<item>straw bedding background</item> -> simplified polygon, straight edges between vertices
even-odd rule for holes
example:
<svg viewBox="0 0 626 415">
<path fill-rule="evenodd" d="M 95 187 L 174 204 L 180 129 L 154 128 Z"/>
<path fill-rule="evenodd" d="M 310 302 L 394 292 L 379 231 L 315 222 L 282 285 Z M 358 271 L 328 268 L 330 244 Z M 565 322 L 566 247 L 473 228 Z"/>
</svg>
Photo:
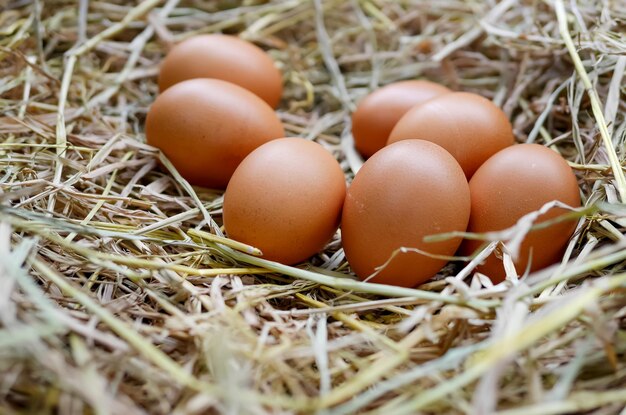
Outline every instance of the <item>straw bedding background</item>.
<svg viewBox="0 0 626 415">
<path fill-rule="evenodd" d="M 626 139 L 626 4 L 622 1 L 394 1 L 390 0 L 178 1 L 110 1 L 0 0 L 0 413 L 113 414 L 409 413 L 623 414 L 626 401 L 626 219 L 624 170 Z M 509 115 L 518 141 L 547 144 L 565 156 L 577 173 L 585 208 L 575 213 L 580 223 L 561 265 L 496 287 L 461 261 L 448 266 L 437 279 L 414 290 L 363 284 L 352 281 L 337 237 L 312 261 L 295 269 L 254 259 L 220 236 L 222 194 L 187 186 L 145 141 L 142 123 L 156 92 L 157 66 L 171 44 L 190 35 L 220 31 L 239 35 L 267 49 L 283 70 L 286 91 L 279 112 L 289 134 L 318 141 L 339 159 L 349 181 L 361 162 L 351 146 L 349 115 L 356 102 L 374 87 L 405 78 L 424 78 L 491 98 Z M 491 239 L 513 240 L 528 228 L 525 223 Z"/>
</svg>

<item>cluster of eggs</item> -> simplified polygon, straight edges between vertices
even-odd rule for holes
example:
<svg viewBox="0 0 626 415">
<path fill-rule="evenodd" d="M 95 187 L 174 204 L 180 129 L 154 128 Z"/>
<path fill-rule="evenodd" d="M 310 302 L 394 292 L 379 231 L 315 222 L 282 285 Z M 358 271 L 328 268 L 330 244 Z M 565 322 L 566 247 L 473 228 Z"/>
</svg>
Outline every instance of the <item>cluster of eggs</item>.
<svg viewBox="0 0 626 415">
<path fill-rule="evenodd" d="M 354 113 L 352 130 L 356 148 L 365 156 L 371 156 L 357 174 L 348 192 L 343 212 L 342 237 L 346 257 L 358 276 L 375 275 L 372 280 L 410 286 L 427 280 L 440 270 L 456 252 L 469 256 L 481 247 L 482 241 L 451 238 L 429 242 L 424 239 L 430 235 L 460 232 L 484 233 L 503 230 L 513 226 L 524 215 L 540 209 L 547 203 L 556 200 L 572 207 L 580 207 L 579 189 L 576 178 L 566 161 L 557 153 L 543 146 L 534 144 L 514 144 L 512 127 L 505 113 L 492 102 L 476 94 L 451 91 L 440 85 L 425 81 L 403 81 L 380 88 L 365 98 Z M 574 221 L 556 221 L 566 210 L 556 207 L 539 216 L 536 223 L 559 222 L 527 233 L 514 266 L 521 272 L 538 270 L 558 260 L 575 227 Z M 477 269 L 496 282 L 502 281 L 506 274 L 503 262 L 493 253 Z M 377 273 L 377 268 L 384 263 L 385 267 Z"/>
<path fill-rule="evenodd" d="M 146 117 L 146 135 L 148 143 L 160 148 L 182 175 L 193 185 L 225 189 L 223 209 L 224 226 L 228 237 L 261 249 L 264 258 L 287 264 L 300 263 L 321 250 L 341 225 L 341 238 L 348 263 L 360 279 L 403 286 L 415 286 L 433 277 L 457 251 L 467 255 L 479 249 L 482 242 L 450 238 L 429 242 L 425 236 L 464 231 L 481 233 L 506 229 L 519 219 L 554 199 L 573 207 L 581 205 L 577 181 L 566 161 L 550 149 L 534 144 L 515 144 L 511 126 L 505 114 L 490 101 L 473 93 L 455 92 L 428 81 L 402 81 L 380 88 L 361 101 L 351 120 L 356 149 L 367 159 L 347 190 L 343 170 L 331 153 L 317 143 L 301 138 L 284 138 L 285 131 L 274 110 L 282 96 L 282 76 L 265 51 L 237 37 L 222 35 L 202 35 L 185 40 L 170 50 L 161 67 L 159 85 L 161 92 Z M 555 207 L 539 217 L 538 222 L 557 222 L 529 233 L 523 241 L 515 266 L 521 270 L 543 268 L 559 258 L 575 227 L 571 221 L 551 221 L 565 211 Z M 497 282 L 505 276 L 502 261 L 493 254 L 478 269 Z"/>
</svg>

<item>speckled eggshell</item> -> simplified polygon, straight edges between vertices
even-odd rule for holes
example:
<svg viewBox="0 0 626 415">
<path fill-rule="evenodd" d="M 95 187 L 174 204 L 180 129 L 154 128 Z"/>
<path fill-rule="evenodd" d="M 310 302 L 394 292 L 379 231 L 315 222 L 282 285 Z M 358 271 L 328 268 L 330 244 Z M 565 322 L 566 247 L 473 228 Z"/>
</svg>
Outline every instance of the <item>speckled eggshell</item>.
<svg viewBox="0 0 626 415">
<path fill-rule="evenodd" d="M 450 256 L 454 254 L 462 240 L 458 238 L 435 242 L 425 242 L 423 238 L 430 235 L 466 230 L 470 211 L 470 199 L 468 183 L 460 166 L 450 154 L 438 145 L 422 140 L 404 140 L 385 147 L 375 154 L 362 166 L 348 190 L 343 210 L 342 227 L 342 242 L 348 262 L 359 278 L 366 279 L 372 275 L 376 269 L 386 263 L 394 251 L 402 247 L 415 248 L 432 254 Z M 430 279 L 446 264 L 447 260 L 433 258 L 414 252 L 399 253 L 380 273 L 368 281 L 407 287 L 415 286 Z"/>
<path fill-rule="evenodd" d="M 365 158 L 370 157 L 376 152 L 385 146 L 392 130 L 403 115 L 413 107 L 437 96 L 451 92 L 448 88 L 432 82 L 421 80 L 408 80 L 389 84 L 374 91 L 361 101 L 352 116 L 352 132 L 356 148 Z"/>
<path fill-rule="evenodd" d="M 193 184 L 211 188 L 225 188 L 232 174 L 241 161 L 252 151 L 259 146 L 271 140 L 284 136 L 283 126 L 272 108 L 251 92 L 236 85 L 216 79 L 193 79 L 176 84 L 158 96 L 147 115 L 145 130 L 148 144 L 158 147 L 168 158 L 183 177 Z"/>
<path fill-rule="evenodd" d="M 335 233 L 339 225 L 346 189 L 343 171 L 333 156 L 319 144 L 302 138 L 283 138 L 264 144 L 250 154 L 235 171 L 224 196 L 223 214 L 224 224 L 228 237 L 259 248 L 263 254 L 263 258 L 287 264 L 295 264 L 303 261 L 323 249 Z"/>
<path fill-rule="evenodd" d="M 535 144 L 521 144 L 504 149 L 490 158 L 476 171 L 470 182 L 470 188 L 472 204 L 468 231 L 479 233 L 502 230 L 513 226 L 522 216 L 539 209 L 546 203 L 555 200 L 562 202 L 572 207 L 579 207 L 581 203 L 577 180 L 568 164 L 560 155 L 546 147 Z M 532 231 L 526 236 L 521 246 L 520 257 L 515 263 L 517 272 L 522 275 L 526 270 L 532 250 L 531 272 L 550 265 L 559 260 L 575 228 L 576 223 L 573 219 L 559 223 L 553 224 L 546 228 Z M 478 267 L 478 271 L 487 275 L 495 282 L 500 282 L 506 277 L 502 261 L 492 254 L 484 264 Z M 567 212 L 562 208 L 554 208 L 539 217 L 535 223 L 546 222 Z M 463 253 L 472 254 L 483 242 L 465 240 L 462 249 Z"/>
<path fill-rule="evenodd" d="M 390 134 L 388 144 L 407 139 L 422 139 L 430 141 L 443 147 L 458 161 L 469 180 L 474 173 L 489 157 L 514 143 L 514 138 L 511 125 L 506 115 L 502 110 L 489 100 L 476 94 L 464 92 L 454 92 L 439 96 L 412 108 L 400 119 Z"/>
<path fill-rule="evenodd" d="M 163 61 L 161 66 L 158 81 L 159 87 L 162 92 L 174 84 L 193 78 L 214 78 L 230 82 L 240 86 L 252 92 L 263 99 L 273 108 L 277 107 L 282 95 L 282 75 L 270 56 L 256 45 L 234 36 L 215 34 L 194 36 L 183 41 L 172 48 Z"/>
</svg>

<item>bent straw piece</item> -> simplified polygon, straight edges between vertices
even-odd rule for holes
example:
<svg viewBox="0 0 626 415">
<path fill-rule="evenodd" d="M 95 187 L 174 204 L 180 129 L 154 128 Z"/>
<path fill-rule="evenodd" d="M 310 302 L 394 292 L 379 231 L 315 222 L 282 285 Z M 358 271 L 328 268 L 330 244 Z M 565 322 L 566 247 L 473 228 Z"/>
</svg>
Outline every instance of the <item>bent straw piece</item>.
<svg viewBox="0 0 626 415">
<path fill-rule="evenodd" d="M 242 252 L 259 257 L 263 255 L 261 250 L 252 246 L 230 239 L 225 237 L 212 234 L 207 232 L 194 229 L 191 229 L 186 233 L 193 238 L 199 239 L 202 242 L 206 240 L 212 242 L 221 244 Z"/>
<path fill-rule="evenodd" d="M 344 290 L 359 292 L 392 297 L 407 297 L 426 300 L 439 301 L 446 303 L 466 306 L 478 309 L 482 309 L 494 307 L 500 302 L 496 300 L 489 300 L 469 299 L 458 296 L 445 295 L 433 292 L 418 289 L 401 287 L 390 285 L 357 281 L 351 279 L 334 277 L 282 264 L 246 254 L 241 252 L 234 251 L 225 246 L 219 247 L 223 253 L 237 261 L 254 265 L 293 277 Z"/>
<path fill-rule="evenodd" d="M 220 233 L 220 229 L 216 222 L 213 219 L 197 195 L 197 194 L 191 185 L 178 171 L 165 155 L 159 150 L 159 160 L 163 165 L 172 175 L 176 181 L 191 197 L 205 219 L 205 220 L 215 232 Z"/>
<path fill-rule="evenodd" d="M 550 277 L 525 290 L 520 294 L 520 298 L 536 295 L 547 288 L 558 284 L 589 272 L 605 268 L 613 264 L 626 260 L 626 244 L 617 244 L 595 252 L 597 255 L 590 256 L 591 259 L 581 264 L 576 264 L 575 259 L 570 261 L 573 266 L 563 269 L 559 274 L 551 275 L 554 270 L 560 268 L 558 264 L 542 270 L 537 271 L 528 277 L 529 283 L 535 278 L 550 275 Z"/>
<path fill-rule="evenodd" d="M 610 164 L 617 184 L 617 189 L 621 199 L 622 203 L 626 203 L 626 179 L 619 160 L 615 151 L 604 117 L 598 94 L 591 81 L 578 54 L 568 29 L 567 16 L 562 0 L 555 0 L 555 9 L 559 26 L 559 30 L 568 51 L 572 59 L 576 70 L 582 82 L 589 97 L 593 113 L 596 120 L 605 149 L 608 155 Z"/>
</svg>

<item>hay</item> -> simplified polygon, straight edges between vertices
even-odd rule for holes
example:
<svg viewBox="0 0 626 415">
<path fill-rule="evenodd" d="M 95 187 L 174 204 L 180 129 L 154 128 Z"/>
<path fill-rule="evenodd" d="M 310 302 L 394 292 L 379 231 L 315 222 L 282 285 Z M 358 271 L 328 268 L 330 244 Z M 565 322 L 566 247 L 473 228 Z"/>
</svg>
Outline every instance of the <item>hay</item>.
<svg viewBox="0 0 626 415">
<path fill-rule="evenodd" d="M 0 15 L 0 330 L 0 403 L 1 413 L 191 414 L 208 413 L 498 413 L 503 414 L 626 413 L 626 222 L 624 166 L 626 158 L 626 90 L 626 7 L 619 1 L 504 1 L 495 2 L 358 0 L 209 1 L 146 0 L 138 5 L 117 2 L 3 0 Z M 538 142 L 559 151 L 577 172 L 585 208 L 573 214 L 580 222 L 561 265 L 496 286 L 472 269 L 481 258 L 447 267 L 437 279 L 414 290 L 362 283 L 352 279 L 337 238 L 303 267 L 288 267 L 258 258 L 254 249 L 224 238 L 220 230 L 222 194 L 188 186 L 164 158 L 165 171 L 157 169 L 159 153 L 144 143 L 143 126 L 146 112 L 157 92 L 155 77 L 159 62 L 171 44 L 190 35 L 217 31 L 236 33 L 268 49 L 285 73 L 286 92 L 279 112 L 289 134 L 316 140 L 335 154 L 350 180 L 363 162 L 351 146 L 349 115 L 357 101 L 376 86 L 405 78 L 422 77 L 493 99 L 511 117 L 518 142 Z M 513 241 L 533 224 L 530 216 L 506 232 L 478 237 Z"/>
</svg>

